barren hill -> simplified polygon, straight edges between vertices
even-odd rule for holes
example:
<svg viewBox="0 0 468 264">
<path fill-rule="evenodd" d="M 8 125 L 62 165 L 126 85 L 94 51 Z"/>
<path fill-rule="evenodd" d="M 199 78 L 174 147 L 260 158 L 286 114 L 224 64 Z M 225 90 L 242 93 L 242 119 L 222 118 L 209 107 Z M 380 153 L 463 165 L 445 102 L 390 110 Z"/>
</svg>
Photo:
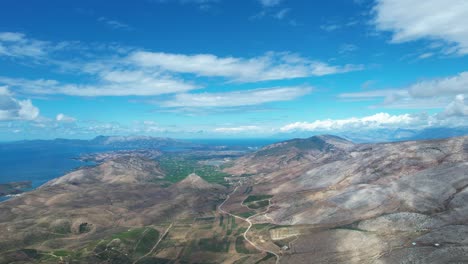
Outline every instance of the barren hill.
<svg viewBox="0 0 468 264">
<path fill-rule="evenodd" d="M 69 250 L 66 260 L 73 260 L 77 263 L 139 263 L 138 259 L 168 263 L 199 263 L 209 259 L 214 263 L 312 263 L 406 263 L 468 263 L 468 137 L 462 137 L 437 140 L 373 144 L 357 144 L 338 137 L 326 135 L 302 139 L 295 139 L 270 145 L 237 159 L 226 171 L 233 175 L 231 188 L 209 182 L 200 176 L 203 170 L 191 174 L 180 158 L 170 163 L 172 172 L 190 174 L 172 184 L 167 181 L 168 177 L 155 161 L 136 155 L 128 155 L 105 161 L 97 166 L 80 169 L 48 183 L 36 190 L 0 204 L 0 263 L 37 260 L 41 263 L 55 263 L 63 249 Z M 139 253 L 137 249 L 145 240 L 148 246 Z M 154 236 L 155 232 L 161 232 L 162 237 Z M 152 239 L 144 238 L 152 233 Z"/>
<path fill-rule="evenodd" d="M 226 187 L 222 186 L 223 185 L 209 183 L 193 172 L 192 174 L 188 175 L 185 179 L 171 186 L 171 188 L 176 189 L 184 190 L 185 189 L 190 189 L 203 191 L 206 190 L 212 190 L 216 189 L 218 190 L 225 191 Z"/>
<path fill-rule="evenodd" d="M 149 159 L 138 157 L 127 156 L 129 157 L 120 157 L 116 159 L 107 161 L 95 167 L 91 167 L 78 170 L 61 177 L 53 180 L 45 184 L 44 187 L 62 184 L 67 184 L 78 185 L 82 184 L 113 183 L 138 183 L 149 182 L 164 178 L 164 174 L 160 169 L 157 163 Z"/>
<path fill-rule="evenodd" d="M 70 249 L 77 248 L 93 241 L 98 241 L 110 234 L 131 228 L 147 226 L 153 224 L 167 223 L 179 218 L 193 218 L 203 216 L 213 211 L 219 201 L 223 196 L 225 187 L 206 183 L 201 179 L 193 179 L 199 176 L 192 176 L 187 180 L 195 184 L 185 184 L 183 190 L 178 186 L 165 187 L 166 182 L 162 180 L 165 176 L 154 161 L 137 157 L 128 157 L 115 160 L 107 161 L 95 167 L 83 168 L 48 183 L 36 190 L 0 204 L 0 252 L 17 248 L 31 247 L 47 251 L 65 247 Z"/>
<path fill-rule="evenodd" d="M 468 217 L 467 195 L 468 177 L 468 137 L 464 137 L 427 141 L 414 141 L 380 144 L 357 144 L 333 138 L 339 145 L 320 137 L 314 137 L 309 139 L 288 141 L 272 145 L 238 160 L 228 171 L 236 174 L 255 173 L 248 182 L 248 189 L 242 188 L 231 201 L 243 200 L 247 194 L 253 197 L 272 196 L 268 212 L 254 216 L 252 222 L 291 226 L 283 230 L 284 238 L 300 234 L 292 249 L 282 259 L 282 263 L 309 263 L 308 259 L 316 259 L 318 263 L 445 263 L 456 261 L 465 263 L 468 249 L 464 236 Z M 239 210 L 235 204 L 230 204 L 232 210 Z"/>
<path fill-rule="evenodd" d="M 226 172 L 237 175 L 246 174 L 266 173 L 278 170 L 283 168 L 292 167 L 306 163 L 319 164 L 338 159 L 345 158 L 346 151 L 355 145 L 351 142 L 335 136 L 327 135 L 317 136 L 305 139 L 294 139 L 274 144 L 264 147 L 258 151 L 243 157 L 237 160 L 234 166 L 226 169 Z"/>
</svg>

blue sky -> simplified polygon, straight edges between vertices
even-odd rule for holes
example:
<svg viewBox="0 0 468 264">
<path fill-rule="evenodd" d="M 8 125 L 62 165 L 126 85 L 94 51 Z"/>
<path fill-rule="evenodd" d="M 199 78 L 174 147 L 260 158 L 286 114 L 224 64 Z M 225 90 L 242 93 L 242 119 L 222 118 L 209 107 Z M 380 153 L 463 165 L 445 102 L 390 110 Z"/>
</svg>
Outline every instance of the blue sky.
<svg viewBox="0 0 468 264">
<path fill-rule="evenodd" d="M 468 62 L 468 3 L 463 0 L 429 0 L 423 2 L 412 0 L 305 1 L 295 0 L 142 0 L 130 1 L 48 1 L 4 0 L 0 5 L 0 140 L 65 137 L 70 138 L 89 138 L 99 135 L 147 135 L 185 138 L 228 137 L 262 137 L 295 132 L 326 133 L 360 130 L 468 126 Z"/>
</svg>

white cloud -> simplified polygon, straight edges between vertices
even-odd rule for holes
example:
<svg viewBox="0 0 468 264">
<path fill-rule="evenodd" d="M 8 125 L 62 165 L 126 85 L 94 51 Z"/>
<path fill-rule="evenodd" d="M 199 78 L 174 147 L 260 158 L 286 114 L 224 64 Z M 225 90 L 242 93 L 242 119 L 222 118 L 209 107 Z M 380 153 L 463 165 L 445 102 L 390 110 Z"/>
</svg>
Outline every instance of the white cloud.
<svg viewBox="0 0 468 264">
<path fill-rule="evenodd" d="M 247 125 L 249 126 L 228 127 L 222 127 L 216 128 L 215 127 L 214 132 L 225 133 L 238 133 L 249 132 L 260 131 L 261 129 L 260 127 L 252 125 Z"/>
<path fill-rule="evenodd" d="M 468 116 L 468 104 L 466 103 L 465 96 L 461 94 L 455 97 L 454 101 L 453 101 L 449 104 L 447 106 L 443 112 L 441 114 L 442 117 L 461 116 Z"/>
<path fill-rule="evenodd" d="M 330 32 L 334 31 L 341 28 L 343 26 L 336 24 L 327 24 L 325 25 L 321 25 L 320 28 L 325 31 Z"/>
<path fill-rule="evenodd" d="M 62 113 L 59 113 L 56 117 L 56 121 L 61 122 L 68 123 L 75 122 L 76 120 L 76 118 L 69 116 L 66 115 Z"/>
<path fill-rule="evenodd" d="M 0 32 L 0 56 L 19 57 L 43 57 L 53 48 L 49 42 L 26 38 L 25 34 L 13 32 Z"/>
<path fill-rule="evenodd" d="M 342 73 L 364 69 L 362 65 L 330 65 L 324 62 L 308 59 L 292 53 L 284 52 L 270 52 L 263 55 L 249 58 L 235 57 L 221 57 L 211 54 L 188 55 L 157 52 L 137 51 L 133 52 L 129 49 L 108 49 L 114 56 L 106 55 L 102 58 L 89 62 L 78 61 L 68 62 L 54 58 L 59 55 L 52 51 L 62 50 L 67 46 L 73 48 L 73 44 L 63 42 L 57 44 L 31 39 L 20 33 L 5 32 L 0 34 L 0 55 L 41 58 L 41 61 L 61 67 L 62 71 L 77 73 L 85 80 L 74 83 L 43 79 L 32 80 L 17 78 L 0 77 L 0 84 L 7 85 L 22 93 L 27 94 L 47 95 L 60 94 L 75 96 L 148 96 L 167 94 L 184 93 L 201 87 L 195 83 L 198 77 L 215 77 L 227 79 L 228 82 L 253 82 L 271 80 L 291 79 Z M 88 48 L 78 48 L 90 56 Z M 195 77 L 195 81 L 185 81 L 191 78 Z M 186 76 L 188 73 L 195 76 Z"/>
<path fill-rule="evenodd" d="M 345 119 L 341 119 L 333 120 L 335 119 L 318 120 L 311 122 L 297 122 L 286 125 L 280 128 L 280 131 L 284 132 L 297 131 L 312 131 L 335 130 L 358 129 L 373 129 L 391 127 L 399 127 L 411 125 L 414 125 L 418 118 L 409 114 L 395 115 L 391 115 L 387 113 L 378 113 L 373 115 L 360 118 L 354 117 Z"/>
<path fill-rule="evenodd" d="M 106 17 L 100 17 L 99 16 L 98 21 L 105 24 L 114 29 L 127 30 L 133 30 L 133 28 L 127 24 L 116 20 L 110 19 Z"/>
<path fill-rule="evenodd" d="M 350 100 L 370 100 L 383 99 L 383 103 L 375 107 L 400 108 L 443 108 L 452 100 L 453 96 L 460 94 L 468 94 L 468 72 L 462 72 L 457 75 L 427 80 L 420 81 L 400 89 L 391 89 L 367 90 L 362 92 L 344 93 L 338 95 L 339 98 Z"/>
<path fill-rule="evenodd" d="M 408 91 L 403 89 L 382 89 L 378 90 L 369 90 L 361 92 L 346 93 L 342 93 L 338 95 L 339 98 L 357 100 L 371 100 L 384 97 L 403 96 L 408 96 Z"/>
<path fill-rule="evenodd" d="M 421 54 L 418 56 L 418 59 L 426 59 L 431 57 L 435 54 L 431 52 L 426 52 Z"/>
<path fill-rule="evenodd" d="M 270 7 L 279 5 L 282 1 L 283 0 L 259 0 L 260 3 L 265 7 Z"/>
<path fill-rule="evenodd" d="M 443 96 L 460 94 L 463 93 L 468 93 L 468 72 L 462 72 L 457 75 L 448 77 L 431 80 L 423 81 L 411 85 L 408 89 L 411 95 L 415 97 Z"/>
<path fill-rule="evenodd" d="M 340 47 L 338 52 L 341 54 L 350 53 L 355 51 L 359 49 L 358 48 L 356 45 L 347 43 L 348 44 L 342 44 Z"/>
<path fill-rule="evenodd" d="M 283 9 L 282 9 L 275 14 L 274 17 L 280 20 L 281 20 L 286 17 L 291 10 L 290 8 L 285 8 Z"/>
<path fill-rule="evenodd" d="M 0 32 L 0 41 L 7 42 L 18 42 L 24 40 L 24 34 L 13 32 Z"/>
<path fill-rule="evenodd" d="M 468 54 L 468 15 L 468 2 L 464 0 L 427 0 L 423 1 L 415 0 L 377 0 L 373 9 L 375 16 L 373 22 L 378 30 L 393 32 L 392 42 L 398 43 L 422 39 L 437 40 L 443 40 L 447 44 L 446 48 L 451 49 L 455 45 L 454 51 L 460 54 Z"/>
<path fill-rule="evenodd" d="M 0 121 L 15 120 L 32 120 L 36 119 L 39 115 L 39 109 L 32 104 L 31 100 L 27 99 L 28 100 L 20 100 L 12 97 L 11 93 L 9 91 L 6 87 L 0 87 Z"/>
<path fill-rule="evenodd" d="M 185 92 L 198 88 L 194 85 L 168 76 L 158 76 L 154 74 L 136 71 L 118 71 L 104 72 L 99 72 L 100 81 L 92 84 L 73 84 L 61 83 L 55 80 L 46 80 L 40 79 L 36 80 L 18 79 L 4 77 L 0 77 L 0 84 L 5 84 L 12 87 L 16 87 L 25 93 L 42 95 L 53 94 L 59 94 L 75 96 L 147 96 Z"/>
<path fill-rule="evenodd" d="M 6 86 L 0 86 L 0 96 L 7 96 L 11 95 L 10 91 L 9 90 Z"/>
<path fill-rule="evenodd" d="M 152 68 L 171 72 L 182 73 L 189 73 L 209 77 L 224 77 L 239 82 L 249 82 L 270 80 L 287 79 L 343 73 L 362 69 L 362 65 L 355 65 L 333 66 L 325 63 L 304 58 L 294 54 L 286 53 L 276 53 L 270 52 L 263 56 L 250 58 L 220 57 L 210 54 L 204 54 L 190 55 L 155 52 L 138 51 L 129 56 L 129 61 L 141 67 Z"/>
<path fill-rule="evenodd" d="M 350 27 L 352 27 L 360 23 L 359 22 L 359 21 L 354 18 L 352 18 L 346 21 L 339 21 L 341 22 L 335 21 L 329 21 L 326 23 L 322 25 L 320 25 L 320 29 L 321 29 L 328 32 L 332 32 L 336 30 L 344 29 Z"/>
<path fill-rule="evenodd" d="M 70 63 L 59 58 L 65 46 L 72 49 L 77 48 L 86 56 L 96 58 L 92 51 L 93 47 L 77 47 L 73 44 L 65 42 L 55 43 L 35 40 L 27 37 L 23 33 L 5 32 L 0 34 L 0 55 L 23 57 L 29 61 L 30 57 L 60 68 L 64 73 L 74 73 L 79 78 L 77 82 L 63 82 L 51 79 L 40 79 L 32 80 L 17 78 L 0 77 L 0 85 L 7 85 L 24 94 L 47 95 L 61 94 L 75 96 L 150 96 L 166 94 L 184 93 L 202 87 L 196 84 L 198 77 L 212 77 L 223 78 L 230 82 L 253 82 L 271 80 L 289 79 L 342 73 L 364 69 L 362 65 L 330 65 L 324 62 L 309 59 L 287 52 L 270 52 L 263 55 L 248 58 L 236 57 L 221 57 L 211 54 L 188 55 L 157 52 L 137 51 L 116 47 L 96 47 L 104 50 L 106 54 L 100 59 L 92 59 L 88 62 L 77 60 Z M 105 23 L 108 19 L 100 18 Z"/>
<path fill-rule="evenodd" d="M 286 101 L 292 100 L 305 95 L 312 91 L 312 87 L 275 87 L 273 88 L 265 88 L 241 91 L 237 91 L 220 93 L 209 93 L 187 94 L 178 94 L 171 100 L 159 103 L 162 107 L 227 107 L 246 106 L 257 105 L 271 102 Z"/>
</svg>

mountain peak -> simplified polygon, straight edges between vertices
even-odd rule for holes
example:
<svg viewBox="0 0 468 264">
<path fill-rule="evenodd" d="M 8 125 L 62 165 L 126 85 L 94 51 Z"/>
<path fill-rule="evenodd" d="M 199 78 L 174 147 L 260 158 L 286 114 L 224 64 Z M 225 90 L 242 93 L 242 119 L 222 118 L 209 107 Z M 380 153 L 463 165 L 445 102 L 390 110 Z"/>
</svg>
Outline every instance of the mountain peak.
<svg viewBox="0 0 468 264">
<path fill-rule="evenodd" d="M 266 146 L 257 152 L 256 155 L 260 155 L 271 154 L 272 151 L 278 154 L 291 151 L 291 149 L 296 149 L 302 151 L 317 151 L 324 152 L 339 149 L 344 150 L 348 149 L 354 145 L 354 143 L 343 138 L 337 136 L 331 135 L 319 135 L 306 138 L 298 138 L 285 141 Z"/>
<path fill-rule="evenodd" d="M 347 148 L 354 145 L 355 144 L 351 141 L 341 137 L 333 135 L 327 134 L 322 134 L 324 135 L 319 135 L 313 136 L 305 140 L 318 140 L 322 141 L 331 145 L 333 145 L 339 148 Z"/>
<path fill-rule="evenodd" d="M 203 190 L 201 189 L 210 189 L 222 187 L 221 185 L 216 184 L 212 184 L 206 181 L 198 175 L 196 173 L 192 173 L 189 175 L 183 180 L 175 184 L 174 186 L 185 189 L 186 188 Z"/>
</svg>

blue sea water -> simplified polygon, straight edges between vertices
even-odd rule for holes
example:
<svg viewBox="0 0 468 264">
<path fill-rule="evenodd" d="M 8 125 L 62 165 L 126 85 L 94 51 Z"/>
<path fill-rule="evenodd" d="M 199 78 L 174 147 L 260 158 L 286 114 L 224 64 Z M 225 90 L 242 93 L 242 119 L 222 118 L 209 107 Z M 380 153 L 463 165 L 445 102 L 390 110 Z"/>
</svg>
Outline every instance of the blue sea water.
<svg viewBox="0 0 468 264">
<path fill-rule="evenodd" d="M 16 182 L 21 181 L 31 181 L 34 189 L 50 180 L 58 177 L 81 166 L 92 165 L 92 163 L 84 162 L 75 159 L 82 154 L 100 151 L 96 149 L 76 147 L 71 148 L 57 147 L 37 147 L 23 148 L 25 147 L 16 148 L 0 146 L 0 183 Z"/>
<path fill-rule="evenodd" d="M 72 146 L 68 145 L 55 144 L 49 144 L 44 141 L 40 143 L 30 143 L 0 144 L 0 183 L 16 182 L 21 181 L 31 181 L 34 189 L 53 179 L 63 175 L 82 166 L 94 165 L 88 162 L 84 162 L 77 160 L 80 155 L 112 150 L 112 148 L 81 146 L 77 144 Z M 273 139 L 205 139 L 201 140 L 190 140 L 191 142 L 213 146 L 226 146 L 234 148 L 239 147 L 242 149 L 249 149 L 253 150 L 278 141 Z M 5 200 L 5 197 L 0 197 L 0 201 Z"/>
</svg>

